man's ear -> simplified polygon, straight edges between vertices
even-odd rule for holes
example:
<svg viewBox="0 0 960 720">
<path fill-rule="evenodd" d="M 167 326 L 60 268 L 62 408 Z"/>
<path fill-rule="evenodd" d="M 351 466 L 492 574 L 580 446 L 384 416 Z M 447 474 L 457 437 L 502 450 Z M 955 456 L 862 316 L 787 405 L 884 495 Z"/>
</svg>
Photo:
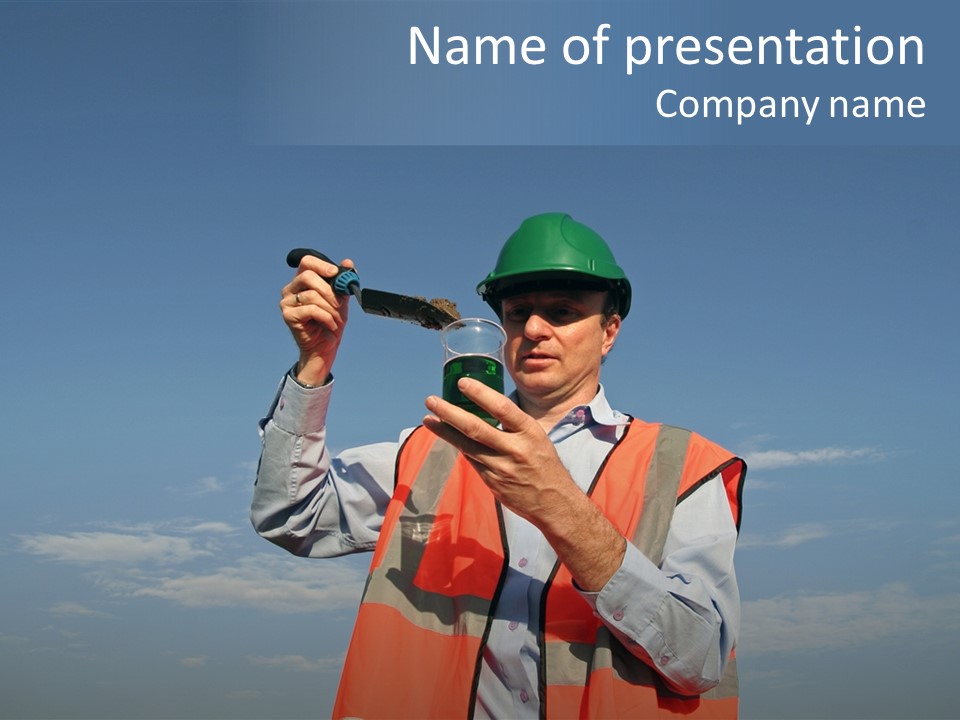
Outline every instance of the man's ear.
<svg viewBox="0 0 960 720">
<path fill-rule="evenodd" d="M 622 320 L 619 314 L 614 314 L 607 319 L 603 326 L 604 338 L 601 350 L 602 356 L 605 357 L 612 350 L 621 327 Z"/>
</svg>

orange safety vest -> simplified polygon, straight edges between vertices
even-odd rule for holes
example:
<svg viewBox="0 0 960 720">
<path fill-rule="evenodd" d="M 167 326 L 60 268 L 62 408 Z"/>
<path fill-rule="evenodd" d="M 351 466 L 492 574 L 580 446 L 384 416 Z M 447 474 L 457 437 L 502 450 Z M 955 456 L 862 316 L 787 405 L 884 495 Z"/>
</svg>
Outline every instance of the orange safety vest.
<svg viewBox="0 0 960 720">
<path fill-rule="evenodd" d="M 454 448 L 421 427 L 408 438 L 397 458 L 396 485 L 375 550 L 333 712 L 334 718 L 467 718 L 473 715 L 483 651 L 508 565 L 502 511 L 499 503 L 472 467 Z M 700 696 L 682 696 L 670 691 L 657 673 L 622 646 L 576 592 L 568 569 L 558 562 L 546 583 L 538 634 L 540 649 L 540 717 L 641 718 L 695 714 L 699 717 L 736 718 L 738 710 L 736 666 L 732 656 L 720 686 Z M 622 534 L 659 565 L 675 505 L 701 485 L 721 473 L 734 519 L 739 529 L 741 488 L 747 467 L 742 460 L 696 434 L 675 427 L 632 420 L 608 455 L 587 493 Z"/>
</svg>

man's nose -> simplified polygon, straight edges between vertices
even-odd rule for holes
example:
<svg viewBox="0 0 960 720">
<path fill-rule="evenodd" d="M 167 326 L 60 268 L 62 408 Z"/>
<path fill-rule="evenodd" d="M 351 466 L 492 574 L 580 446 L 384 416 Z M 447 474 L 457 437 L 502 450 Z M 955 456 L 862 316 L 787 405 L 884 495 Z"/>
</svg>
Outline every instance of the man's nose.
<svg viewBox="0 0 960 720">
<path fill-rule="evenodd" d="M 537 340 L 545 338 L 549 334 L 550 324 L 540 313 L 535 311 L 530 314 L 527 319 L 524 326 L 524 334 L 528 339 Z"/>
</svg>

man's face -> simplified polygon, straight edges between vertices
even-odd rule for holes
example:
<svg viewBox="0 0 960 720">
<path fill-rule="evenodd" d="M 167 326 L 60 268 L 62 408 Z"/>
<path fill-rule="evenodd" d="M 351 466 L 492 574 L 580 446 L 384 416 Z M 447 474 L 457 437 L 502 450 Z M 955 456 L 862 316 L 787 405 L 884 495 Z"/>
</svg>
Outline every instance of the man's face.
<svg viewBox="0 0 960 720">
<path fill-rule="evenodd" d="M 620 326 L 620 317 L 615 315 L 604 323 L 602 312 L 607 293 L 592 291 L 537 291 L 506 298 L 502 302 L 502 317 L 507 336 L 505 355 L 506 366 L 522 398 L 549 405 L 574 401 L 578 404 L 589 402 L 596 392 L 602 358 L 611 350 Z"/>
</svg>

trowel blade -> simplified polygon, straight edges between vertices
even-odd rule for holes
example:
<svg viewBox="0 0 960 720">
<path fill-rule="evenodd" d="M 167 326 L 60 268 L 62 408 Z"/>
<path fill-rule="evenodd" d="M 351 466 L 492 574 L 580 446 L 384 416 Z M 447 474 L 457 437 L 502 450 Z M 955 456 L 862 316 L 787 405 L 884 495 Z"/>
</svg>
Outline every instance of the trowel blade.
<svg viewBox="0 0 960 720">
<path fill-rule="evenodd" d="M 360 294 L 360 304 L 364 312 L 391 318 L 409 321 L 429 329 L 440 329 L 460 318 L 447 310 L 439 308 L 423 299 L 391 293 L 373 289 L 363 288 Z"/>
</svg>

